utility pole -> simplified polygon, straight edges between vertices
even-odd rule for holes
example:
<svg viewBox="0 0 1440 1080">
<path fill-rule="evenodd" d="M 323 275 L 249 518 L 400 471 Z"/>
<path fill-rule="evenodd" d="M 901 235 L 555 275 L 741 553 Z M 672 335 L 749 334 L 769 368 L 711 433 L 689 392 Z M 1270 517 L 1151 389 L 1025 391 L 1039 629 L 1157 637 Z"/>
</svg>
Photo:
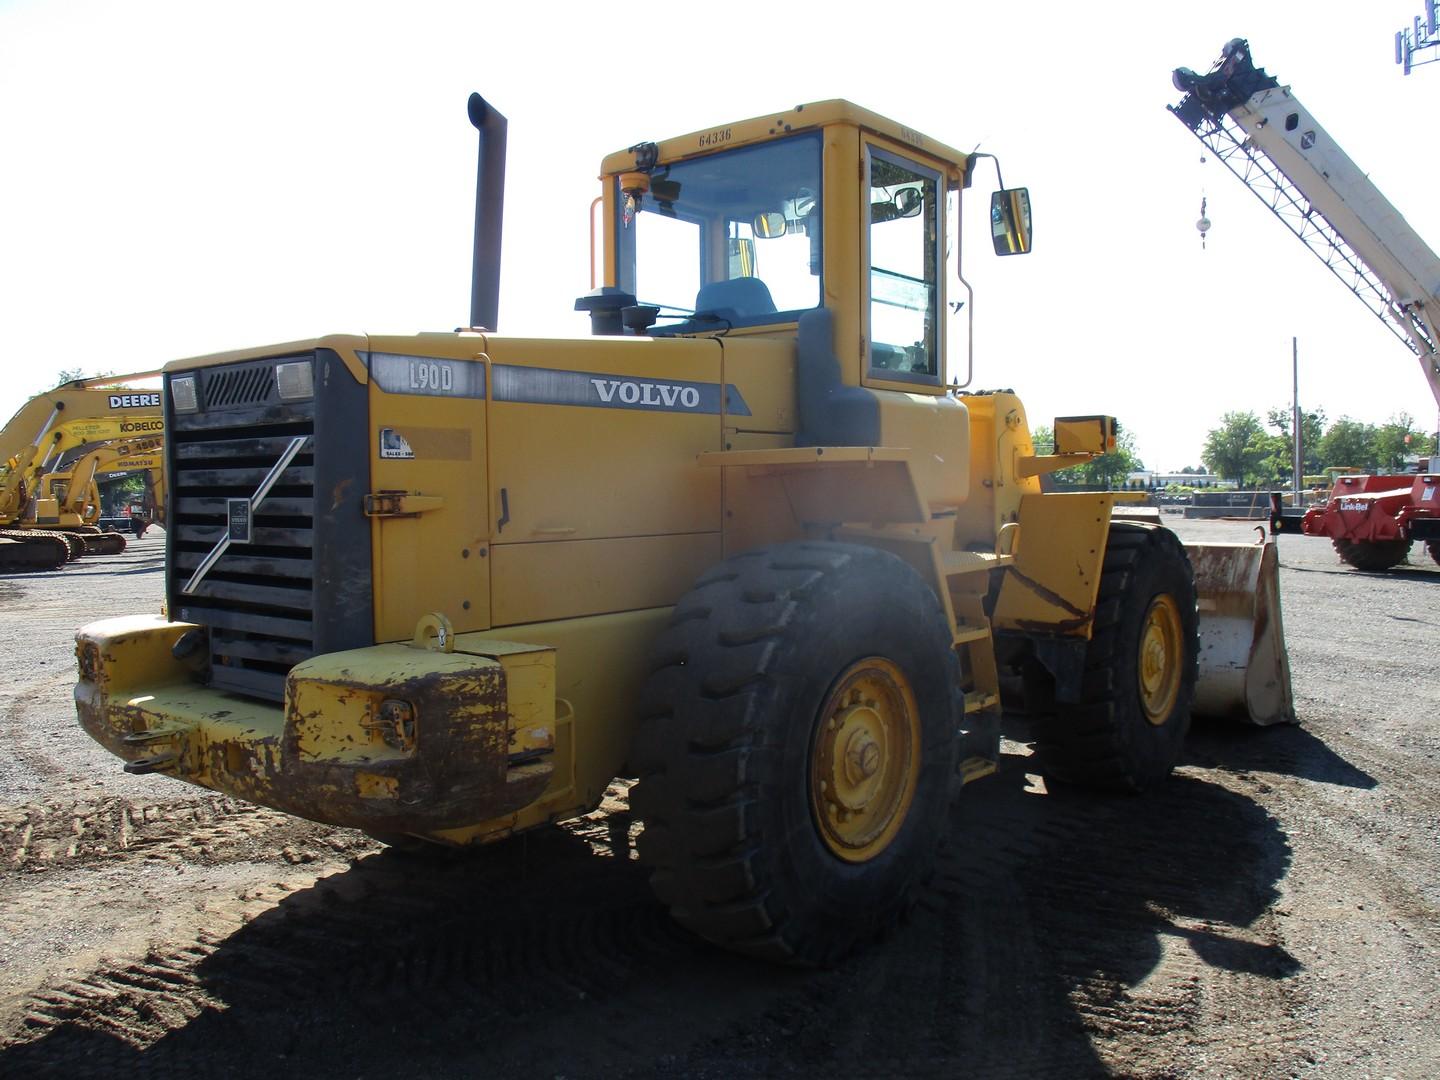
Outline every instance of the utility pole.
<svg viewBox="0 0 1440 1080">
<path fill-rule="evenodd" d="M 1302 416 L 1298 393 L 1298 338 L 1292 336 L 1292 348 L 1293 410 L 1292 421 L 1293 443 L 1294 497 L 1293 506 L 1298 509 L 1302 506 L 1303 469 Z"/>
</svg>

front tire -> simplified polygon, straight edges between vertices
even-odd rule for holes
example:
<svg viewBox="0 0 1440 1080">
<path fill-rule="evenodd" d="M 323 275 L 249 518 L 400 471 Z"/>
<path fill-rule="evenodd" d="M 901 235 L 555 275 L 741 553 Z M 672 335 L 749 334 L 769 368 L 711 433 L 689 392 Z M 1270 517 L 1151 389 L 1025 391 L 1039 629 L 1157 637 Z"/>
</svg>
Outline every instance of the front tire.
<svg viewBox="0 0 1440 1080">
<path fill-rule="evenodd" d="M 889 929 L 915 900 L 945 831 L 963 711 L 959 663 L 939 600 L 913 569 L 888 552 L 844 544 L 794 543 L 748 552 L 721 563 L 682 599 L 653 652 L 632 759 L 639 778 L 631 793 L 632 806 L 645 825 L 636 845 L 655 891 L 681 924 L 722 947 L 782 963 L 829 964 Z"/>
<path fill-rule="evenodd" d="M 1412 542 L 1404 539 L 1380 541 L 1352 541 L 1341 537 L 1332 541 L 1334 549 L 1341 560 L 1354 568 L 1365 571 L 1384 571 L 1406 561 Z"/>
<path fill-rule="evenodd" d="M 1065 782 L 1125 792 L 1140 792 L 1170 775 L 1188 733 L 1198 665 L 1197 608 L 1193 572 L 1183 548 L 1170 530 L 1117 522 L 1110 526 L 1091 639 L 1086 648 L 1079 704 L 1058 706 L 1057 714 L 1042 724 L 1035 749 L 1045 776 Z"/>
</svg>

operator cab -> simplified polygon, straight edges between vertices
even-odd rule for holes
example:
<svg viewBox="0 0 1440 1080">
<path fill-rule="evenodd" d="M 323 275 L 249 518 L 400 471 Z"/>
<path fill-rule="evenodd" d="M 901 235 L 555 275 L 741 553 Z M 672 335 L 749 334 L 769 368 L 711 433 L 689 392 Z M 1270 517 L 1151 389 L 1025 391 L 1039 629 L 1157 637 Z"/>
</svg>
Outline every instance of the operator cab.
<svg viewBox="0 0 1440 1080">
<path fill-rule="evenodd" d="M 958 226 L 948 221 L 959 205 L 946 195 L 969 184 L 971 156 L 843 101 L 799 106 L 786 115 L 760 118 L 659 143 L 641 143 L 604 161 L 604 264 L 597 276 L 606 284 L 576 301 L 576 309 L 590 313 L 593 333 L 666 337 L 721 334 L 794 334 L 806 313 L 830 306 L 843 323 L 836 331 L 860 337 L 836 342 L 836 354 L 853 356 L 852 341 L 868 359 L 864 380 L 942 388 L 947 236 L 958 237 Z M 996 193 L 991 216 L 997 254 L 1022 253 L 1030 248 L 1028 195 L 1020 189 Z M 860 322 L 840 316 L 848 297 L 861 298 Z"/>
</svg>

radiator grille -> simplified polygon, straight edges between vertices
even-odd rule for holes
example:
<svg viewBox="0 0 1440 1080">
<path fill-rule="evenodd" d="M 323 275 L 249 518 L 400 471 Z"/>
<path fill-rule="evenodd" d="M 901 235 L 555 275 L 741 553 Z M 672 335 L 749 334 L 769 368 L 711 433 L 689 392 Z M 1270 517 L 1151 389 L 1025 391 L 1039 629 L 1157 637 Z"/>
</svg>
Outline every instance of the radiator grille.
<svg viewBox="0 0 1440 1080">
<path fill-rule="evenodd" d="M 274 359 L 258 364 L 201 371 L 203 413 L 175 416 L 168 432 L 171 473 L 172 522 L 168 571 L 173 616 L 209 627 L 211 686 L 277 702 L 283 698 L 284 677 L 293 665 L 316 652 L 314 578 L 315 403 L 282 403 L 275 397 Z M 227 500 L 251 497 L 293 439 L 299 435 L 308 440 L 253 513 L 251 543 L 231 545 L 190 594 L 180 591 L 226 532 Z"/>
</svg>

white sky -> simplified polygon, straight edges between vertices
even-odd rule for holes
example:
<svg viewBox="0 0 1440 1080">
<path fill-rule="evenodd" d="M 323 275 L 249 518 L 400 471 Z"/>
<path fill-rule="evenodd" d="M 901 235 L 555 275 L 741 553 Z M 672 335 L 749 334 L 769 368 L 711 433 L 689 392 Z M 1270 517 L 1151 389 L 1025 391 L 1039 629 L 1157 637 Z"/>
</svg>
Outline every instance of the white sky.
<svg viewBox="0 0 1440 1080">
<path fill-rule="evenodd" d="M 1405 76 L 1393 62 L 1393 34 L 1423 9 L 1422 0 L 1293 3 L 1217 0 L 1198 5 L 964 4 L 921 1 L 870 7 L 734 2 L 700 5 L 405 3 L 0 1 L 0 419 L 68 367 L 128 372 L 199 353 L 336 332 L 448 330 L 468 319 L 476 144 L 464 102 L 477 89 L 510 119 L 500 328 L 507 333 L 577 337 L 588 330 L 572 299 L 588 289 L 588 211 L 601 156 L 626 146 L 831 97 L 845 97 L 955 146 L 999 153 L 1007 183 L 1031 188 L 1036 250 L 1024 258 L 994 259 L 982 229 L 994 171 L 982 168 L 967 211 L 967 273 L 977 290 L 977 386 L 1019 390 L 1034 424 L 1058 415 L 1111 412 L 1133 431 L 1146 465 L 1167 470 L 1198 463 L 1205 433 L 1227 409 L 1264 411 L 1290 402 L 1292 334 L 1300 338 L 1302 404 L 1376 423 L 1404 409 L 1428 428 L 1436 411 L 1416 360 L 1220 163 L 1199 164 L 1202 146 L 1166 111 L 1174 66 L 1206 70 L 1231 36 L 1249 37 L 1256 60 L 1293 91 L 1433 246 L 1440 243 L 1431 139 L 1440 65 Z M 1213 226 L 1204 252 L 1195 225 L 1203 189 Z"/>
</svg>

